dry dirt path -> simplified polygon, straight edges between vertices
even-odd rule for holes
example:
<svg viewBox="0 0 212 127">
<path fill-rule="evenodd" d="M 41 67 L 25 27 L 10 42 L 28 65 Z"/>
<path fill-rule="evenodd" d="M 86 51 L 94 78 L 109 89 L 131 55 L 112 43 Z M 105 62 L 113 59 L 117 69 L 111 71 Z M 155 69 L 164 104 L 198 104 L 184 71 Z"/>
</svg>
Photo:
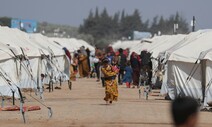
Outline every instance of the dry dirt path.
<svg viewBox="0 0 212 127">
<path fill-rule="evenodd" d="M 172 127 L 170 114 L 169 111 L 170 102 L 168 101 L 162 100 L 162 97 L 154 96 L 150 96 L 149 100 L 145 100 L 143 96 L 142 99 L 138 99 L 138 89 L 128 89 L 123 86 L 119 86 L 119 101 L 114 103 L 111 105 L 105 105 L 105 102 L 103 101 L 104 93 L 104 88 L 101 87 L 100 83 L 96 83 L 94 79 L 77 79 L 79 80 L 73 83 L 73 88 L 70 92 L 66 83 L 64 83 L 61 90 L 55 90 L 51 93 L 45 92 L 45 103 L 53 108 L 53 117 L 50 119 L 48 119 L 48 110 L 41 106 L 42 109 L 40 111 L 26 112 L 26 117 L 27 123 L 23 124 L 20 113 L 18 112 L 0 112 L 0 126 L 3 127 Z M 212 114 L 204 112 L 200 116 L 200 127 L 212 127 Z M 27 96 L 26 105 L 40 105 L 29 97 Z"/>
</svg>

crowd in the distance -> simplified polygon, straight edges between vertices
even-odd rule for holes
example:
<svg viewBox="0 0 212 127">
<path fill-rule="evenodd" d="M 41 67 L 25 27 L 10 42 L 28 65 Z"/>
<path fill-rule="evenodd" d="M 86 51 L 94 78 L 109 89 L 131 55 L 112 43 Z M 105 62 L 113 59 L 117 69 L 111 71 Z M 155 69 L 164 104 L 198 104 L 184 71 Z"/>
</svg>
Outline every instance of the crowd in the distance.
<svg viewBox="0 0 212 127">
<path fill-rule="evenodd" d="M 84 46 L 82 46 L 77 52 L 76 51 L 71 59 L 71 56 L 67 53 L 65 55 L 70 56 L 71 64 L 70 71 L 71 73 L 70 80 L 75 81 L 78 73 L 80 78 L 85 78 L 83 77 L 92 78 L 96 78 L 96 82 L 100 82 L 101 80 L 103 88 L 105 86 L 104 75 L 101 71 L 101 69 L 103 65 L 102 61 L 105 57 L 109 60 L 109 64 L 115 69 L 118 71 L 118 84 L 121 85 L 124 83 L 126 84 L 126 87 L 131 88 L 139 87 L 139 83 L 141 83 L 139 78 L 141 77 L 146 78 L 146 83 L 150 85 L 151 83 L 151 73 L 152 75 L 151 69 L 152 67 L 150 58 L 150 54 L 146 51 L 142 51 L 140 55 L 134 52 L 130 53 L 129 49 L 123 49 L 121 48 L 116 51 L 110 46 L 104 49 L 101 49 L 97 47 L 95 48 L 95 52 L 91 52 L 88 48 L 86 50 Z M 142 74 L 143 72 L 143 76 L 139 76 Z"/>
</svg>

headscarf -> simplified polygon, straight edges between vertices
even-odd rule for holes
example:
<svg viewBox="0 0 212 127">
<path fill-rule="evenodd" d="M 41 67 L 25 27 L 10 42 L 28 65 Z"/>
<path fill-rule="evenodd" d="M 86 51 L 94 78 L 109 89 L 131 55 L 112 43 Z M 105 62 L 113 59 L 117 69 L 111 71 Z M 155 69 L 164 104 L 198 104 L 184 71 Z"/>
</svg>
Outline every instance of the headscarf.
<svg viewBox="0 0 212 127">
<path fill-rule="evenodd" d="M 83 55 L 87 56 L 87 53 L 83 45 L 82 47 L 80 47 L 81 54 L 83 54 Z"/>
<path fill-rule="evenodd" d="M 131 60 L 132 58 L 136 58 L 136 60 L 138 55 L 134 52 L 132 52 L 131 56 Z"/>
<path fill-rule="evenodd" d="M 69 50 L 65 47 L 63 47 L 63 49 L 66 55 L 69 59 L 71 62 L 71 54 Z"/>
<path fill-rule="evenodd" d="M 102 59 L 102 63 L 109 63 L 109 59 L 106 57 Z"/>
</svg>

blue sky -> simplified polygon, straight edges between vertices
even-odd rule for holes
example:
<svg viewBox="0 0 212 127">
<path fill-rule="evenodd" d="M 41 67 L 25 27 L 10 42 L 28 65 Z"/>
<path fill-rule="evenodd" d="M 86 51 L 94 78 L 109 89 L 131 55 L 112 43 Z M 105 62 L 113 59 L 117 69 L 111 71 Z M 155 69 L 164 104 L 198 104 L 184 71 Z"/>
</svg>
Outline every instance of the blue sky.
<svg viewBox="0 0 212 127">
<path fill-rule="evenodd" d="M 135 9 L 139 9 L 140 12 L 144 20 L 148 19 L 152 19 L 155 15 L 162 15 L 166 17 L 170 16 L 171 14 L 175 14 L 177 11 L 186 18 L 189 23 L 193 15 L 195 15 L 197 19 L 197 29 L 208 28 L 212 28 L 212 17 L 210 14 L 212 11 L 212 0 L 0 0 L 0 16 L 6 16 L 25 19 L 33 19 L 39 21 L 45 21 L 53 23 L 63 24 L 67 24 L 73 26 L 78 26 L 82 23 L 84 18 L 86 18 L 88 14 L 91 9 L 95 10 L 96 7 L 99 7 L 101 11 L 103 8 L 107 8 L 109 14 L 113 14 L 118 11 L 125 9 L 126 13 L 131 14 Z"/>
</svg>

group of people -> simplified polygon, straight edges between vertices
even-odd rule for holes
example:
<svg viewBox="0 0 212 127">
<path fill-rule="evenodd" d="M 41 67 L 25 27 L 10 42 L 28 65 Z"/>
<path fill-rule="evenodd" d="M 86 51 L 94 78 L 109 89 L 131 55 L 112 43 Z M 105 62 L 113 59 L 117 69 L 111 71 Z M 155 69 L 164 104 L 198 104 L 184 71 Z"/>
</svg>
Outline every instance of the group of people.
<svg viewBox="0 0 212 127">
<path fill-rule="evenodd" d="M 64 50 L 68 58 L 70 59 L 71 63 L 70 71 L 71 73 L 70 80 L 76 80 L 76 75 L 78 72 L 81 78 L 86 77 L 91 78 L 97 77 L 97 82 L 102 81 L 102 86 L 105 87 L 105 95 L 104 99 L 107 104 L 112 104 L 112 102 L 118 100 L 118 84 L 121 85 L 124 83 L 126 84 L 126 87 L 130 88 L 132 83 L 132 88 L 139 87 L 139 83 L 142 81 L 139 78 L 142 73 L 146 73 L 147 75 L 146 79 L 143 79 L 149 84 L 151 84 L 151 63 L 150 56 L 152 55 L 145 51 L 142 51 L 140 55 L 139 55 L 134 52 L 133 51 L 129 57 L 129 49 L 120 49 L 116 52 L 114 52 L 113 48 L 109 47 L 105 50 L 101 50 L 97 47 L 94 53 L 90 52 L 91 51 L 82 46 L 74 55 L 72 59 L 69 51 L 64 48 Z M 188 97 L 178 98 L 172 102 L 171 109 L 173 120 L 176 127 L 195 127 L 198 120 L 198 110 L 199 105 L 195 99 Z M 145 78 L 145 76 L 142 77 Z"/>
<path fill-rule="evenodd" d="M 150 58 L 151 54 L 146 51 L 142 51 L 140 55 L 134 52 L 132 52 L 130 56 L 129 51 L 129 49 L 125 49 L 125 50 L 121 48 L 117 51 L 115 52 L 112 47 L 108 47 L 104 52 L 97 48 L 96 49 L 95 55 L 95 59 L 97 58 L 96 62 L 94 63 L 97 76 L 97 82 L 101 80 L 100 79 L 102 80 L 102 84 L 103 88 L 105 86 L 104 81 L 104 75 L 105 74 L 101 73 L 102 64 L 102 60 L 103 58 L 107 58 L 109 60 L 109 64 L 111 65 L 118 70 L 118 77 L 117 75 L 118 80 L 118 84 L 121 85 L 124 83 L 126 84 L 126 87 L 131 88 L 139 87 L 139 85 L 145 79 L 141 80 L 139 79 L 141 74 L 144 73 L 146 74 L 146 84 L 150 85 L 151 83 L 152 70 L 151 72 L 152 66 L 151 60 Z"/>
<path fill-rule="evenodd" d="M 139 55 L 134 52 L 132 52 L 130 56 L 129 51 L 130 53 L 129 49 L 123 49 L 121 48 L 116 51 L 115 52 L 111 46 L 109 46 L 105 49 L 100 49 L 96 46 L 95 52 L 91 52 L 88 48 L 86 50 L 84 46 L 83 46 L 73 54 L 73 59 L 67 49 L 64 49 L 67 56 L 70 60 L 71 61 L 70 70 L 71 74 L 70 76 L 70 80 L 75 81 L 78 73 L 80 78 L 85 78 L 83 77 L 92 78 L 97 78 L 97 82 L 101 81 L 102 87 L 105 87 L 106 94 L 105 101 L 108 102 L 112 103 L 112 101 L 117 100 L 118 96 L 118 89 L 117 85 L 123 85 L 123 83 L 125 83 L 127 88 L 135 88 L 136 86 L 139 88 L 141 82 L 140 78 L 141 72 L 149 73 L 151 74 L 151 64 L 150 56 L 146 51 L 142 51 L 140 55 Z M 146 79 L 148 79 L 149 85 L 151 82 L 151 77 Z"/>
</svg>

